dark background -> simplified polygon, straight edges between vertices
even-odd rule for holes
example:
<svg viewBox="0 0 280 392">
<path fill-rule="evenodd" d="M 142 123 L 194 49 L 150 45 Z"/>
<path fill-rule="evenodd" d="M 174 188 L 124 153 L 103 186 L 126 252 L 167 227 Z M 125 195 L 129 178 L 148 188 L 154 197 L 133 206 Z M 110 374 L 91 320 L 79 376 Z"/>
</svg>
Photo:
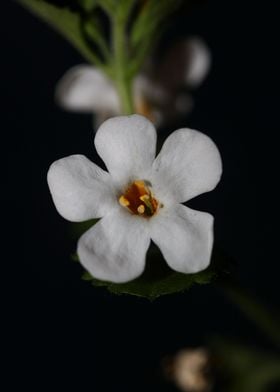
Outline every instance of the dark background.
<svg viewBox="0 0 280 392">
<path fill-rule="evenodd" d="M 95 160 L 91 116 L 64 112 L 54 104 L 53 93 L 56 82 L 71 66 L 85 62 L 78 53 L 62 38 L 14 2 L 5 2 L 1 7 L 2 64 L 4 68 L 1 84 L 3 97 L 2 135 L 9 137 L 3 141 L 4 164 L 3 173 L 8 166 L 7 208 L 3 208 L 10 219 L 11 227 L 8 231 L 9 245 L 3 244 L 3 255 L 8 245 L 8 257 L 3 257 L 3 267 L 7 264 L 13 268 L 13 274 L 3 274 L 3 282 L 8 284 L 5 293 L 12 321 L 9 340 L 12 369 L 11 382 L 16 380 L 31 390 L 66 390 L 69 384 L 78 390 L 127 391 L 171 390 L 171 386 L 163 382 L 160 367 L 161 358 L 183 347 L 203 345 L 211 335 L 224 335 L 237 338 L 248 344 L 271 348 L 269 340 L 248 321 L 216 286 L 193 287 L 188 293 L 163 297 L 154 302 L 127 296 L 115 296 L 102 289 L 94 288 L 80 279 L 82 268 L 69 259 L 69 253 L 74 251 L 75 244 L 67 235 L 69 224 L 55 211 L 46 182 L 46 174 L 49 166 L 56 159 L 75 153 L 84 154 Z M 175 27 L 170 26 L 166 38 L 194 34 L 204 37 L 212 51 L 213 61 L 211 72 L 205 83 L 194 93 L 195 109 L 186 120 L 185 125 L 203 131 L 213 138 L 220 149 L 224 165 L 224 174 L 221 182 L 214 192 L 201 196 L 192 204 L 215 214 L 215 238 L 220 247 L 236 261 L 235 274 L 242 285 L 270 308 L 279 306 L 279 264 L 276 214 L 278 209 L 275 193 L 279 179 L 271 158 L 277 156 L 272 150 L 277 142 L 277 121 L 276 55 L 278 41 L 272 20 L 273 10 L 233 1 L 209 1 L 195 9 L 191 14 L 178 17 Z"/>
</svg>

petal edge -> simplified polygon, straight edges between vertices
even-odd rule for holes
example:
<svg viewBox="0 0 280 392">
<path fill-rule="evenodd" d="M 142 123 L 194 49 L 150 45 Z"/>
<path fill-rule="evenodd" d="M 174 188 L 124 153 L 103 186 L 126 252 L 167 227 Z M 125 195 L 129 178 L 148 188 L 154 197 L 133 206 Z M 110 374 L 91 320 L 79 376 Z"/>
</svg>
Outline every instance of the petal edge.
<svg viewBox="0 0 280 392">
<path fill-rule="evenodd" d="M 176 271 L 183 273 L 197 273 L 207 268 L 210 262 L 213 244 L 213 225 L 214 219 L 212 215 L 204 212 L 196 211 L 182 205 L 177 206 L 158 217 L 158 221 L 153 224 L 151 228 L 151 238 L 160 249 L 168 265 Z"/>
<path fill-rule="evenodd" d="M 141 218 L 130 215 L 127 211 L 116 210 L 103 218 L 92 228 L 81 237 L 78 243 L 78 253 L 81 263 L 90 273 L 94 277 L 101 280 L 117 283 L 124 283 L 134 279 L 141 275 L 144 270 L 145 266 L 146 253 L 150 244 L 150 238 L 145 229 L 145 222 L 141 222 Z"/>
<path fill-rule="evenodd" d="M 75 222 L 83 221 L 94 218 L 99 218 L 105 215 L 117 203 L 110 175 L 92 162 L 82 155 L 73 155 L 55 161 L 50 167 L 47 176 L 47 180 L 54 203 L 59 213 L 66 219 Z"/>
<path fill-rule="evenodd" d="M 172 133 L 166 140 L 159 154 L 156 158 L 153 165 L 153 176 L 157 183 L 162 182 L 161 186 L 171 190 L 174 200 L 180 203 L 185 202 L 203 193 L 213 190 L 220 180 L 222 172 L 222 163 L 220 154 L 218 149 L 214 142 L 206 135 L 198 131 L 186 128 L 182 128 Z"/>
<path fill-rule="evenodd" d="M 116 182 L 122 186 L 126 185 L 131 180 L 140 179 L 144 174 L 151 169 L 154 160 L 156 148 L 156 131 L 152 123 L 143 116 L 135 114 L 128 116 L 121 116 L 112 118 L 104 122 L 97 131 L 95 139 L 95 144 L 97 152 L 104 162 L 108 170 Z"/>
</svg>

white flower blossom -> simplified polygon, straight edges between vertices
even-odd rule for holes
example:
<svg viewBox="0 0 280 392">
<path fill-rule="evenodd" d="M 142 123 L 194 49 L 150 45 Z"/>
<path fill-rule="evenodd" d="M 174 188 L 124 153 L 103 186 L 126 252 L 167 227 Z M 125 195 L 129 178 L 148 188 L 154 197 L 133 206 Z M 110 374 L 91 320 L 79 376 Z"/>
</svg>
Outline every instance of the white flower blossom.
<svg viewBox="0 0 280 392">
<path fill-rule="evenodd" d="M 209 392 L 212 388 L 212 381 L 207 371 L 209 371 L 211 359 L 210 354 L 205 348 L 195 348 L 193 349 L 185 349 L 178 352 L 174 357 L 166 370 L 168 371 L 170 378 L 174 380 L 175 383 L 181 391 L 188 392 Z"/>
<path fill-rule="evenodd" d="M 192 110 L 193 102 L 189 91 L 199 86 L 206 76 L 209 70 L 211 62 L 210 52 L 204 41 L 197 37 L 192 37 L 176 44 L 169 49 L 157 65 L 151 61 L 147 65 L 145 71 L 135 77 L 133 85 L 133 96 L 136 112 L 145 116 L 158 125 L 164 125 L 180 115 L 188 114 Z M 116 89 L 112 81 L 101 70 L 89 65 L 78 65 L 67 71 L 57 85 L 55 96 L 58 104 L 67 110 L 95 114 L 95 121 L 98 125 L 108 118 L 121 114 L 121 103 Z M 185 86 L 186 91 L 182 91 Z"/>
<path fill-rule="evenodd" d="M 104 122 L 97 131 L 94 142 L 97 152 L 104 162 L 108 171 L 102 169 L 82 155 L 73 155 L 54 162 L 48 171 L 48 182 L 54 203 L 58 211 L 65 219 L 76 222 L 97 218 L 102 218 L 78 240 L 77 252 L 81 263 L 95 278 L 115 282 L 125 282 L 136 278 L 144 272 L 146 253 L 152 240 L 160 249 L 167 263 L 172 269 L 184 273 L 195 273 L 209 266 L 213 242 L 213 218 L 210 214 L 193 210 L 181 204 L 203 193 L 213 190 L 219 181 L 222 171 L 222 165 L 219 151 L 211 139 L 200 132 L 186 128 L 175 131 L 166 140 L 160 152 L 156 158 L 156 131 L 152 123 L 142 115 L 136 115 L 115 117 Z"/>
</svg>

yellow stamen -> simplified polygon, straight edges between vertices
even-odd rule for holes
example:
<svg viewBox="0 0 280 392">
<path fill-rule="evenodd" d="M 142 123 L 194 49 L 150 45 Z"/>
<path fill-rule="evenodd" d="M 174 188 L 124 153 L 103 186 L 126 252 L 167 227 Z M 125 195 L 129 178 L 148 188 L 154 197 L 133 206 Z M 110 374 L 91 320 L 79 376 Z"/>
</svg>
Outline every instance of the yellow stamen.
<svg viewBox="0 0 280 392">
<path fill-rule="evenodd" d="M 119 204 L 126 208 L 133 214 L 140 215 L 144 217 L 149 217 L 153 216 L 156 212 L 158 208 L 159 204 L 157 200 L 153 196 L 151 191 L 149 187 L 151 184 L 146 182 L 142 180 L 136 180 L 129 185 L 124 194 L 119 197 Z"/>
<path fill-rule="evenodd" d="M 152 215 L 153 213 L 157 208 L 158 203 L 157 202 L 154 198 L 151 197 L 151 195 L 144 195 L 140 197 L 140 201 L 141 199 L 149 210 Z"/>
<path fill-rule="evenodd" d="M 124 207 L 128 207 L 130 204 L 129 200 L 122 195 L 119 199 L 120 206 L 121 205 Z"/>
<path fill-rule="evenodd" d="M 144 194 L 146 195 L 140 196 L 140 200 L 141 200 L 145 203 L 149 201 L 150 197 L 148 194 Z"/>
<path fill-rule="evenodd" d="M 143 214 L 145 211 L 145 206 L 141 204 L 142 205 L 138 206 L 137 210 L 139 214 Z"/>
<path fill-rule="evenodd" d="M 136 187 L 140 188 L 144 188 L 144 190 L 146 190 L 145 183 L 143 180 L 137 180 L 133 183 Z"/>
</svg>

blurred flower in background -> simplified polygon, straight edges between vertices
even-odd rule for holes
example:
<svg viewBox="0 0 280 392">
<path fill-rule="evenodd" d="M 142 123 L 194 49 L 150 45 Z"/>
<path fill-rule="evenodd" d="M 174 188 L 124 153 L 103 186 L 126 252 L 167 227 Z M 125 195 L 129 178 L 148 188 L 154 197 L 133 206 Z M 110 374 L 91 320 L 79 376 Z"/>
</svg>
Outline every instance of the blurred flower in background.
<svg viewBox="0 0 280 392">
<path fill-rule="evenodd" d="M 264 349 L 258 345 L 248 345 L 247 342 L 242 342 L 238 340 L 234 340 L 219 336 L 211 338 L 206 347 L 184 348 L 172 355 L 163 358 L 162 363 L 162 369 L 166 380 L 174 384 L 180 391 L 187 392 L 208 392 L 212 391 L 219 392 L 278 392 L 280 385 L 280 365 L 279 354 L 273 350 Z"/>
<path fill-rule="evenodd" d="M 182 391 L 187 392 L 210 392 L 212 389 L 212 380 L 210 374 L 210 353 L 204 348 L 188 348 L 180 351 L 171 358 L 165 358 L 163 365 L 166 376 L 171 381 Z"/>
<path fill-rule="evenodd" d="M 211 63 L 211 54 L 203 40 L 197 37 L 192 37 L 176 43 L 158 60 L 150 59 L 146 64 L 143 71 L 136 76 L 133 83 L 133 98 L 136 113 L 144 115 L 158 126 L 166 125 L 187 114 L 192 110 L 193 104 L 191 92 L 202 83 L 209 71 Z M 121 114 L 121 103 L 116 89 L 112 81 L 98 68 L 88 65 L 78 65 L 67 71 L 57 85 L 55 95 L 57 103 L 62 107 L 67 110 L 94 114 L 95 125 L 100 125 L 104 120 Z"/>
</svg>

